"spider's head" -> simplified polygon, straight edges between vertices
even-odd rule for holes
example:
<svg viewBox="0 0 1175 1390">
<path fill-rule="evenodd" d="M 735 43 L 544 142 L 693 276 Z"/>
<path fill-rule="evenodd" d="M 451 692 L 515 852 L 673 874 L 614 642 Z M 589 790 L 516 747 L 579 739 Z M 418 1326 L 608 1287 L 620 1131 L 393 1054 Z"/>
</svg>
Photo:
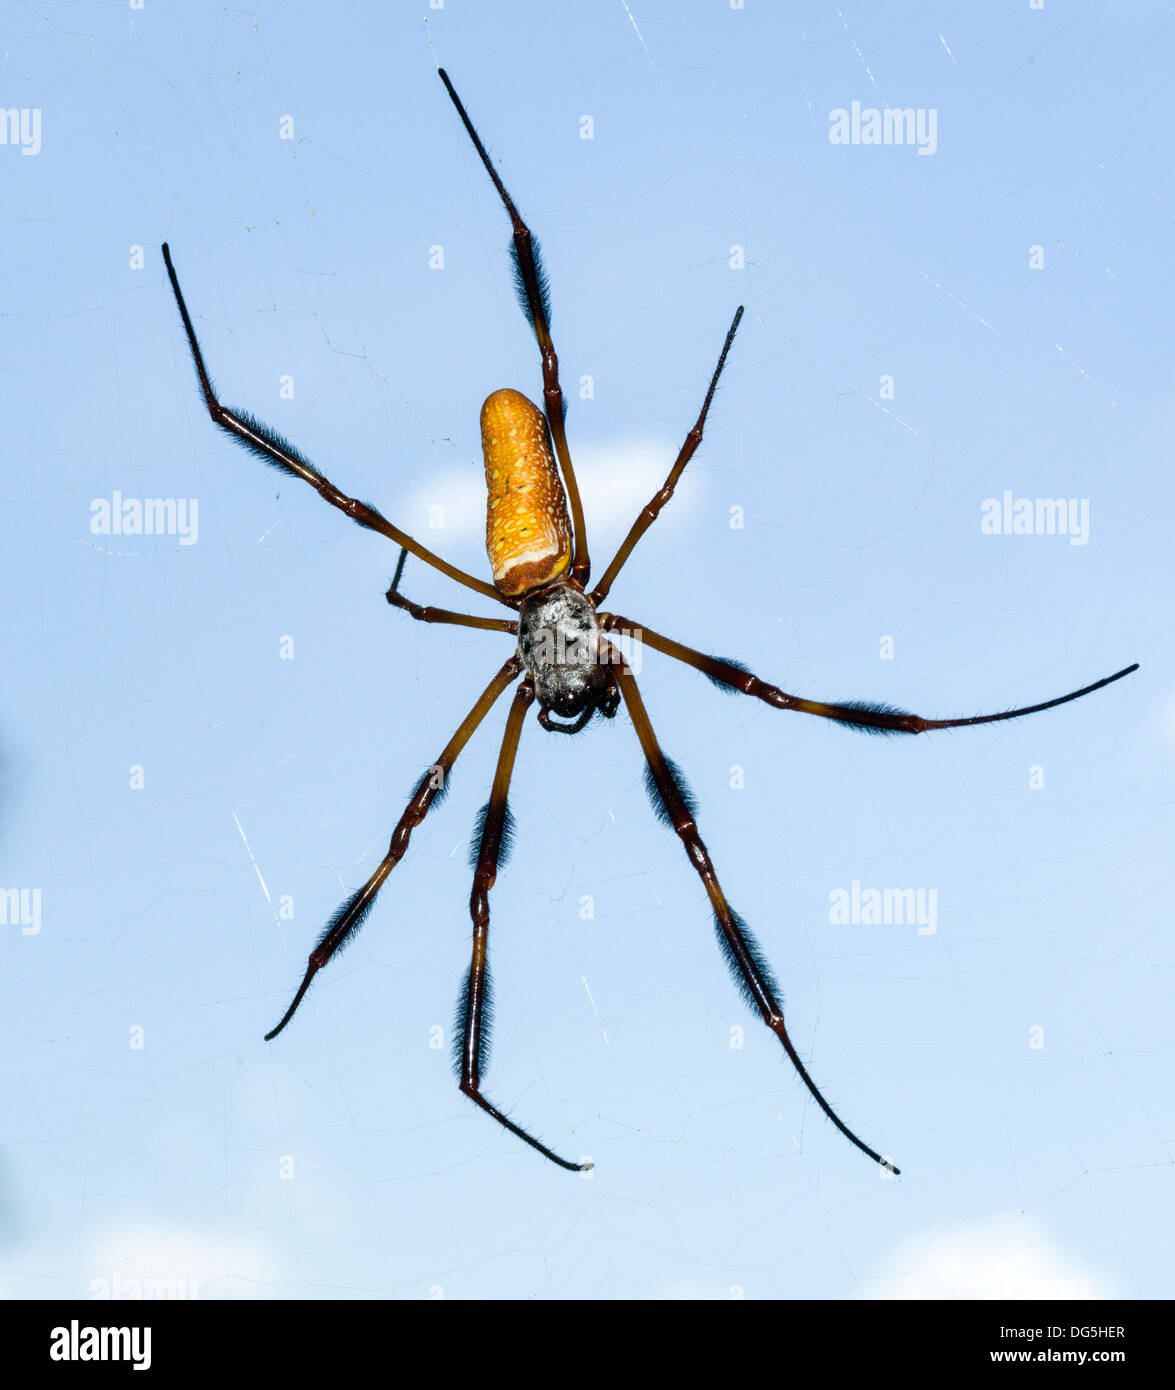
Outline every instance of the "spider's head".
<svg viewBox="0 0 1175 1390">
<path fill-rule="evenodd" d="M 577 585 L 559 581 L 524 597 L 519 616 L 519 653 L 534 682 L 541 724 L 551 732 L 574 733 L 585 727 L 596 710 L 610 719 L 618 708 L 619 694 L 609 661 L 610 645 L 601 642 L 599 625 L 592 603 Z M 559 723 L 552 716 L 573 723 Z"/>
</svg>

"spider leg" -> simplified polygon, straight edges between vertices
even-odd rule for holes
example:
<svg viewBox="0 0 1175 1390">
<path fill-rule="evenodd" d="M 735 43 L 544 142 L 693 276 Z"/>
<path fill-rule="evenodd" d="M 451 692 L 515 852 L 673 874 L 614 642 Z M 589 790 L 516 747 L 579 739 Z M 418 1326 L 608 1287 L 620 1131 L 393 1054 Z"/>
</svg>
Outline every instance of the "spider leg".
<svg viewBox="0 0 1175 1390">
<path fill-rule="evenodd" d="M 699 670 L 718 687 L 757 698 L 777 709 L 796 711 L 840 722 L 864 732 L 881 735 L 904 734 L 993 723 L 1033 714 L 1079 699 L 1115 682 L 1139 669 L 1138 662 L 1082 688 L 1037 704 L 996 713 L 948 719 L 930 719 L 883 704 L 864 702 L 828 703 L 810 700 L 786 693 L 761 680 L 739 663 L 709 656 L 614 614 L 599 614 L 605 630 L 633 636 L 653 648 Z"/>
<path fill-rule="evenodd" d="M 509 714 L 489 800 L 482 813 L 470 905 L 473 928 L 472 960 L 457 1012 L 455 1028 L 455 1054 L 461 1091 L 504 1127 L 560 1167 L 577 1172 L 592 1168 L 591 1162 L 581 1164 L 565 1160 L 503 1114 L 481 1092 L 481 1070 L 487 1054 L 491 1012 L 488 961 L 489 893 L 511 838 L 512 825 L 507 798 L 523 721 L 534 698 L 533 684 L 529 677 L 518 686 Z"/>
<path fill-rule="evenodd" d="M 544 394 L 544 407 L 567 494 L 574 535 L 571 578 L 581 584 L 586 583 L 590 572 L 590 561 L 582 504 L 567 441 L 564 421 L 565 405 L 559 379 L 558 360 L 550 331 L 550 307 L 547 281 L 541 262 L 538 244 L 507 191 L 444 68 L 438 74 L 511 220 L 513 235 L 513 247 L 519 292 L 540 348 Z"/>
<path fill-rule="evenodd" d="M 704 426 L 723 369 L 744 311 L 739 305 L 729 329 L 697 420 L 687 435 L 679 454 L 663 485 L 637 517 L 624 541 L 592 592 L 592 601 L 598 605 L 605 598 L 621 569 L 639 540 L 652 525 L 673 495 L 679 479 L 702 441 Z"/>
<path fill-rule="evenodd" d="M 408 552 L 402 547 L 394 577 L 386 594 L 389 604 L 408 612 L 413 619 L 424 622 L 455 625 L 486 630 L 499 631 L 514 635 L 518 633 L 518 621 L 476 616 L 416 604 L 399 591 L 399 587 Z"/>
<path fill-rule="evenodd" d="M 266 1041 L 272 1040 L 286 1027 L 300 1004 L 314 976 L 360 929 L 381 887 L 407 850 L 412 831 L 422 822 L 430 807 L 447 793 L 449 774 L 458 756 L 499 697 L 521 670 L 521 661 L 514 655 L 500 668 L 443 750 L 436 762 L 421 778 L 392 834 L 388 852 L 364 885 L 342 904 L 328 923 L 310 955 L 305 975 L 289 1007 L 277 1026 L 264 1036 Z"/>
<path fill-rule="evenodd" d="M 216 397 L 171 257 L 168 245 L 163 243 L 162 252 L 171 286 L 180 313 L 205 403 L 212 420 L 245 447 L 284 473 L 300 478 L 314 488 L 328 502 L 342 511 L 359 525 L 387 536 L 453 580 L 501 603 L 512 606 L 495 588 L 443 560 L 389 522 L 374 507 L 343 494 L 284 438 L 249 414 L 236 413 L 223 406 Z"/>
<path fill-rule="evenodd" d="M 758 945 L 742 918 L 729 906 L 695 822 L 692 798 L 676 766 L 662 753 L 630 667 L 620 658 L 617 663 L 617 678 L 623 700 L 632 720 L 646 760 L 648 789 L 660 818 L 672 826 L 707 891 L 713 909 L 719 944 L 741 994 L 749 1005 L 758 1009 L 765 1023 L 776 1035 L 800 1077 L 823 1112 L 849 1141 L 878 1164 L 895 1174 L 901 1172 L 892 1162 L 869 1147 L 843 1123 L 812 1080 L 787 1034 L 776 985 Z"/>
</svg>

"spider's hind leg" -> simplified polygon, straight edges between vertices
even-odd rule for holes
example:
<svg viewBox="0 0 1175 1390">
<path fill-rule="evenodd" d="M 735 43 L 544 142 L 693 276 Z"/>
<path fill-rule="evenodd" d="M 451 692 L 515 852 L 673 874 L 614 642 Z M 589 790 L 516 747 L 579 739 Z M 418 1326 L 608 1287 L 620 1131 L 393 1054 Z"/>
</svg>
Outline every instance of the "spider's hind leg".
<svg viewBox="0 0 1175 1390">
<path fill-rule="evenodd" d="M 590 571 L 587 535 L 579 489 L 568 445 L 565 426 L 566 403 L 560 383 L 558 360 L 550 330 L 550 297 L 547 279 L 533 234 L 516 207 L 444 68 L 438 73 L 466 131 L 511 221 L 513 242 L 513 260 L 518 296 L 534 330 L 540 352 L 544 407 L 570 508 L 574 539 L 571 575 L 578 582 L 586 584 Z"/>
<path fill-rule="evenodd" d="M 343 493 L 285 438 L 246 412 L 235 412 L 222 405 L 215 393 L 189 311 L 181 289 L 167 243 L 163 243 L 161 250 L 175 301 L 180 315 L 205 405 L 213 422 L 223 429 L 242 446 L 284 474 L 301 479 L 315 489 L 323 499 L 361 526 L 388 537 L 455 581 L 498 602 L 508 602 L 493 586 L 448 563 L 392 524 L 376 508 Z"/>
</svg>

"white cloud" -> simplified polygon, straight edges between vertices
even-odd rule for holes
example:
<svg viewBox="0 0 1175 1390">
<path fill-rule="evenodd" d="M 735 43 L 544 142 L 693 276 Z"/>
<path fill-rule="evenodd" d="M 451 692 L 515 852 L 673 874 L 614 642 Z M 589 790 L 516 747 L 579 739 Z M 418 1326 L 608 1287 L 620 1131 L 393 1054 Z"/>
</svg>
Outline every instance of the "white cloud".
<svg viewBox="0 0 1175 1390">
<path fill-rule="evenodd" d="M 701 1281 L 694 1279 L 688 1279 L 661 1288 L 651 1294 L 652 1301 L 729 1301 L 741 1299 L 745 1294 L 740 1285 L 723 1285 L 710 1281 Z"/>
<path fill-rule="evenodd" d="M 1079 1258 L 1062 1250 L 1030 1219 L 1017 1215 L 1004 1215 L 977 1222 L 956 1224 L 905 1241 L 884 1258 L 875 1277 L 858 1281 L 855 1296 L 873 1299 L 972 1299 L 989 1300 L 1092 1299 L 1117 1296 L 1105 1277 Z"/>
<path fill-rule="evenodd" d="M 573 448 L 573 459 L 590 531 L 604 527 L 620 536 L 665 479 L 681 445 L 651 436 L 632 436 L 601 445 Z M 439 469 L 418 486 L 401 511 L 397 509 L 396 522 L 427 545 L 430 534 L 457 542 L 484 537 L 486 492 L 481 461 Z M 658 528 L 667 530 L 691 511 L 704 484 L 703 474 L 687 470 L 676 492 L 672 506 L 666 509 Z"/>
<path fill-rule="evenodd" d="M 242 1235 L 226 1235 L 204 1227 L 178 1226 L 159 1231 L 142 1226 L 110 1231 L 91 1242 L 90 1270 L 82 1295 L 94 1299 L 182 1299 L 272 1297 L 276 1278 L 272 1260 L 261 1247 Z"/>
</svg>

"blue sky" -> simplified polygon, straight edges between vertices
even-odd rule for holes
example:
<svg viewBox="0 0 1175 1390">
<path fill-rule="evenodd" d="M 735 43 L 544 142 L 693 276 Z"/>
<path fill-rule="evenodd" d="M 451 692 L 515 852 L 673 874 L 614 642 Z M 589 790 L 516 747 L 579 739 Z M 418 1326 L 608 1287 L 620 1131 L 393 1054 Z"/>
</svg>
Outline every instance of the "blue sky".
<svg viewBox="0 0 1175 1390">
<path fill-rule="evenodd" d="M 1168 6 L 708 3 L 396 7 L 54 5 L 13 10 L 3 53 L 2 107 L 27 114 L 0 152 L 4 164 L 3 421 L 3 882 L 40 915 L 1 927 L 0 1289 L 9 1296 L 82 1295 L 157 1280 L 199 1297 L 1170 1297 L 1171 1069 L 1172 476 L 1172 28 Z M 665 747 L 689 774 L 722 883 L 775 965 L 795 1042 L 845 1120 L 904 1169 L 886 1179 L 827 1124 L 725 975 L 699 883 L 645 801 L 635 736 L 623 716 L 572 741 L 525 727 L 512 800 L 520 837 L 491 901 L 498 1018 L 487 1092 L 559 1150 L 596 1159 L 590 1179 L 555 1170 L 474 1111 L 455 1089 L 446 1038 L 469 947 L 467 838 L 491 776 L 506 705 L 487 721 L 358 940 L 331 965 L 282 1039 L 266 1045 L 323 922 L 378 862 L 407 793 L 510 648 L 506 637 L 415 625 L 383 602 L 396 551 L 222 438 L 203 412 L 157 249 L 168 238 L 221 396 L 286 433 L 331 477 L 464 567 L 485 575 L 477 411 L 491 389 L 539 390 L 534 344 L 512 298 L 503 215 L 434 74 L 445 64 L 545 248 L 574 449 L 599 570 L 670 463 L 694 416 L 734 306 L 748 308 L 699 456 L 613 592 L 614 609 L 808 696 L 883 700 L 937 717 L 1048 699 L 1138 660 L 1128 682 L 1029 721 L 908 740 L 877 740 L 716 692 L 698 675 L 645 651 L 641 687 Z M 832 143 L 829 116 L 856 103 L 933 118 L 936 148 Z M 934 892 L 936 928 L 830 921 L 832 896 L 852 886 Z M 984 534 L 983 502 L 1005 495 L 1088 507 L 1089 536 Z M 195 536 L 95 534 L 91 508 L 115 496 L 195 503 Z M 461 607 L 465 592 L 411 563 L 406 588 L 418 601 Z"/>
</svg>

